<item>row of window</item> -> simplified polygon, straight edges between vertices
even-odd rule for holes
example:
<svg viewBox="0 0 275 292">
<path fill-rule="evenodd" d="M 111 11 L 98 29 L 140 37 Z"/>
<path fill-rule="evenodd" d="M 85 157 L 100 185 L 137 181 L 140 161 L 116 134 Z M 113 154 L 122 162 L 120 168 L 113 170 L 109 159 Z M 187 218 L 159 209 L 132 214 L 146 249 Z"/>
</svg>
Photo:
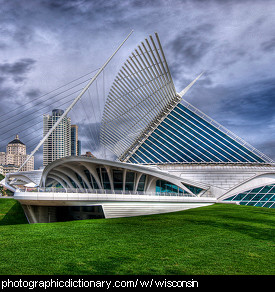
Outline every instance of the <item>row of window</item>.
<svg viewBox="0 0 275 292">
<path fill-rule="evenodd" d="M 157 180 L 156 183 L 156 192 L 159 193 L 171 193 L 184 194 L 188 194 L 188 192 L 171 183 L 167 181 L 161 180 Z M 188 188 L 191 192 L 195 194 L 199 194 L 202 190 L 202 189 L 189 185 L 185 184 L 183 185 Z"/>
<path fill-rule="evenodd" d="M 129 160 L 131 163 L 152 163 L 175 162 L 264 162 L 264 160 L 256 155 L 215 127 L 182 105 L 180 103 L 162 122 L 158 127 L 139 148 Z"/>
<path fill-rule="evenodd" d="M 227 201 L 233 201 L 238 202 L 242 205 L 256 206 L 263 207 L 271 208 L 275 208 L 275 184 L 271 184 L 273 185 L 268 185 L 249 190 L 242 193 L 237 194 L 226 199 L 224 200 Z"/>
<path fill-rule="evenodd" d="M 184 106 L 180 104 L 179 103 L 178 109 L 176 108 L 175 110 L 181 113 L 186 112 L 188 115 L 189 120 L 192 116 L 193 121 L 196 123 L 198 122 L 200 128 L 206 131 L 209 131 L 210 135 L 214 136 L 215 137 L 227 146 L 229 147 L 227 149 L 229 152 L 230 148 L 236 152 L 230 152 L 235 155 L 237 154 L 246 159 L 250 162 L 264 162 L 264 160 L 255 154 L 239 143 L 230 137 L 220 130 L 215 127 L 210 123 L 201 118 L 192 111 L 188 109 Z"/>
</svg>

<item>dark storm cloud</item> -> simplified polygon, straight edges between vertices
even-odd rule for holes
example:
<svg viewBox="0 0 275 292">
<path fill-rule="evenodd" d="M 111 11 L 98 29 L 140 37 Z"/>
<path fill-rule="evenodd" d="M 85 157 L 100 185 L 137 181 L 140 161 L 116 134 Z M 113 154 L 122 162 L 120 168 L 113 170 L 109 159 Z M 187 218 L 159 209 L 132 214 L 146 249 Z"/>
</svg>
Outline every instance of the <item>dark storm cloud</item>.
<svg viewBox="0 0 275 292">
<path fill-rule="evenodd" d="M 14 81 L 16 81 L 16 82 L 24 80 L 25 76 L 33 67 L 36 61 L 30 58 L 24 58 L 26 59 L 21 59 L 13 63 L 4 63 L 0 64 L 0 72 L 2 75 L 11 76 L 13 77 Z"/>
<path fill-rule="evenodd" d="M 202 57 L 206 55 L 208 50 L 211 46 L 210 41 L 205 37 L 209 32 L 213 30 L 214 26 L 211 24 L 202 24 L 189 30 L 181 32 L 181 34 L 176 36 L 176 38 L 167 45 L 172 50 L 172 54 L 175 56 L 175 60 L 182 60 L 183 64 L 188 66 L 192 66 L 196 63 L 200 61 Z"/>
<path fill-rule="evenodd" d="M 120 66 L 138 44 L 151 34 L 158 32 L 177 91 L 181 90 L 201 72 L 206 72 L 185 96 L 187 100 L 237 134 L 251 142 L 255 142 L 262 150 L 272 146 L 275 118 L 271 109 L 274 108 L 274 91 L 273 80 L 275 76 L 274 63 L 275 58 L 274 17 L 275 5 L 274 1 L 203 1 L 159 0 L 155 1 L 127 0 L 116 1 L 92 0 L 0 0 L 0 115 L 7 113 L 17 107 L 29 102 L 27 106 L 29 118 L 35 117 L 34 112 L 38 113 L 38 120 L 42 121 L 43 110 L 38 111 L 39 103 L 38 97 L 76 78 L 101 66 L 119 42 L 134 28 L 134 33 L 122 48 L 108 68 L 111 76 L 105 75 L 109 82 L 105 87 L 105 96 Z M 73 123 L 79 124 L 81 138 L 89 151 L 99 150 L 98 141 L 99 129 L 98 118 L 93 122 L 91 106 L 84 101 L 84 106 L 89 117 L 84 114 L 83 108 L 78 105 L 70 114 Z M 93 103 L 93 110 L 99 113 L 103 108 L 103 100 L 107 97 L 100 94 L 101 103 Z M 38 125 L 35 135 L 39 138 L 42 132 Z M 275 150 L 265 152 L 275 158 Z M 24 141 L 31 146 L 30 135 Z M 50 106 L 44 111 L 51 111 L 51 100 L 48 100 Z M 90 90 L 95 93 L 95 87 Z"/>
<path fill-rule="evenodd" d="M 95 30 L 101 22 L 102 25 L 103 16 L 104 14 L 104 22 L 106 23 L 110 22 L 114 24 L 117 22 L 120 22 L 124 15 L 128 5 L 128 1 L 102 1 L 78 0 L 69 0 L 65 1 L 61 0 L 49 1 L 41 1 L 41 6 L 45 8 L 45 13 L 49 13 L 51 17 L 54 15 L 58 15 L 61 21 L 66 19 L 66 25 L 71 26 L 76 24 L 83 25 L 81 24 L 87 25 L 85 29 L 91 30 L 94 26 Z M 95 22 L 99 19 L 98 23 Z M 89 25 L 90 21 L 91 25 Z"/>
<path fill-rule="evenodd" d="M 0 87 L 1 85 L 5 80 L 6 79 L 2 76 L 0 76 Z"/>
<path fill-rule="evenodd" d="M 42 95 L 39 89 L 31 89 L 29 90 L 25 93 L 26 98 L 27 97 L 34 98 L 37 98 L 41 96 Z"/>
<path fill-rule="evenodd" d="M 275 108 L 275 80 L 264 80 L 260 82 L 254 83 L 247 86 L 241 91 L 238 89 L 233 92 L 224 100 L 223 107 L 224 108 L 223 112 L 232 112 L 246 120 L 250 123 L 265 123 L 269 121 L 275 114 L 271 109 Z"/>
<path fill-rule="evenodd" d="M 275 143 L 274 139 L 270 138 L 270 140 L 264 141 L 261 143 L 259 143 L 259 147 L 261 151 L 267 155 L 267 156 L 272 157 L 274 156 L 275 148 Z"/>
<path fill-rule="evenodd" d="M 6 112 L 8 112 L 8 110 L 14 106 L 13 102 L 12 102 L 11 98 L 15 95 L 16 91 L 13 87 L 9 87 L 4 85 L 0 83 L 0 96 L 1 102 L 0 111 L 0 115 Z"/>
<path fill-rule="evenodd" d="M 266 52 L 275 51 L 275 37 L 274 37 L 271 39 L 266 41 L 261 44 L 261 48 Z"/>
<path fill-rule="evenodd" d="M 13 111 L 13 116 L 16 120 L 17 115 L 23 108 L 19 106 L 24 104 L 28 99 L 28 97 L 25 98 L 24 94 L 21 90 L 22 83 L 27 80 L 29 74 L 32 70 L 36 61 L 30 58 L 23 58 L 13 62 L 6 62 L 0 63 L 0 105 L 2 102 L 2 106 L 0 106 L 0 115 L 8 112 Z M 18 109 L 17 111 L 14 109 Z"/>
</svg>

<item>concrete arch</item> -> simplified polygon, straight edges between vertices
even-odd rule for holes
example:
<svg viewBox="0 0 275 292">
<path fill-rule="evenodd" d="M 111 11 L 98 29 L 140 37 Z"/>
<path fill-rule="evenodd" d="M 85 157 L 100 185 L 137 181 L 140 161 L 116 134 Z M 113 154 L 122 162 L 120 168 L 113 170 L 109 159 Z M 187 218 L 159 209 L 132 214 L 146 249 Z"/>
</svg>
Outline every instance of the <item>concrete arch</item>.
<svg viewBox="0 0 275 292">
<path fill-rule="evenodd" d="M 20 180 L 26 183 L 26 184 L 28 183 L 32 183 L 33 181 L 29 178 L 23 175 L 19 174 L 15 175 L 13 175 L 12 178 L 15 179 Z"/>
<path fill-rule="evenodd" d="M 81 166 L 82 164 L 89 172 L 92 177 L 93 175 L 93 177 L 97 183 L 100 189 L 102 189 L 102 186 L 100 178 L 98 176 L 98 174 L 97 174 L 95 165 L 84 162 L 81 162 Z"/>
<path fill-rule="evenodd" d="M 52 178 L 53 179 L 62 185 L 62 187 L 66 189 L 66 185 L 64 181 L 60 178 L 52 174 L 48 176 L 50 177 L 48 178 Z"/>
<path fill-rule="evenodd" d="M 65 183 L 66 181 L 67 187 L 72 188 L 74 188 L 69 179 L 66 175 L 62 173 L 57 170 L 55 170 L 50 173 L 53 174 L 58 177 L 60 177 Z"/>
<path fill-rule="evenodd" d="M 111 190 L 114 190 L 114 182 L 112 169 L 114 169 L 110 166 L 106 165 L 102 165 L 102 167 L 106 169 L 107 174 L 109 178 L 109 181 L 111 186 Z M 103 184 L 103 181 L 102 182 Z"/>
<path fill-rule="evenodd" d="M 73 182 L 74 180 L 74 182 L 79 188 L 83 188 L 82 187 L 74 172 L 70 169 L 64 166 L 56 168 L 59 169 L 57 170 L 63 173 L 72 179 Z"/>
<path fill-rule="evenodd" d="M 156 183 L 157 179 L 156 177 L 150 176 L 149 176 L 146 186 L 146 191 L 150 191 L 151 186 L 155 183 Z"/>
<path fill-rule="evenodd" d="M 217 199 L 220 200 L 224 200 L 232 196 L 242 192 L 250 190 L 255 188 L 264 186 L 266 185 L 275 184 L 275 173 L 263 173 L 265 174 L 256 175 L 249 179 L 241 183 L 234 187 L 224 194 Z"/>
<path fill-rule="evenodd" d="M 45 183 L 48 175 L 53 171 L 60 171 L 69 177 L 75 184 L 79 188 L 83 188 L 77 176 L 80 176 L 87 188 L 93 188 L 92 184 L 88 180 L 84 170 L 88 170 L 93 179 L 96 181 L 100 189 L 103 189 L 102 181 L 97 172 L 96 168 L 105 168 L 111 185 L 111 189 L 114 189 L 113 169 L 120 169 L 123 173 L 123 190 L 125 190 L 126 175 L 127 171 L 136 173 L 134 185 L 134 191 L 136 191 L 141 177 L 144 174 L 146 178 L 144 191 L 151 190 L 154 183 L 157 179 L 164 180 L 175 185 L 189 193 L 190 195 L 197 196 L 181 184 L 184 183 L 207 190 L 210 186 L 204 184 L 187 180 L 166 172 L 161 171 L 156 168 L 121 162 L 98 159 L 87 157 L 73 157 L 67 157 L 54 161 L 44 169 L 41 181 Z"/>
<path fill-rule="evenodd" d="M 66 167 L 71 169 L 73 171 L 79 175 L 88 188 L 92 188 L 92 187 L 89 182 L 83 170 L 81 170 L 78 166 L 74 165 L 65 164 Z M 82 186 L 81 188 L 86 188 Z M 79 182 L 80 184 L 81 186 L 81 182 Z"/>
</svg>

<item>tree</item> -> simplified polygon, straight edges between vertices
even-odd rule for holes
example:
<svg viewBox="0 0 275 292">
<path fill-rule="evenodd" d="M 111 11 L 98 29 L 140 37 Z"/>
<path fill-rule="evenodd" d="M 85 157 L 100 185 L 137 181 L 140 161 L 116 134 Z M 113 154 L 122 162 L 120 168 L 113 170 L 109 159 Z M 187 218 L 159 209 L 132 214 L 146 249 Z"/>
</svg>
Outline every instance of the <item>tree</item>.
<svg viewBox="0 0 275 292">
<path fill-rule="evenodd" d="M 1 195 L 5 196 L 10 195 L 10 191 L 5 188 L 4 186 L 0 186 L 0 195 Z M 4 179 L 6 177 L 4 175 L 0 174 L 0 181 Z"/>
</svg>

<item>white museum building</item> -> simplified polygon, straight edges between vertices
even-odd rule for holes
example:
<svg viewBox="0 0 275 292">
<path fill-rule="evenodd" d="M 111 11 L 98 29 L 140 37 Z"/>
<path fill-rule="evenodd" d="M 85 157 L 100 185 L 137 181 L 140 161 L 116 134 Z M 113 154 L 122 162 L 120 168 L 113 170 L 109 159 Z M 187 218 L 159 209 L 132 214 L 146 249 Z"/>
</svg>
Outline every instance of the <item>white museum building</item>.
<svg viewBox="0 0 275 292">
<path fill-rule="evenodd" d="M 30 223 L 62 221 L 80 219 L 125 217 L 178 211 L 218 203 L 233 203 L 260 207 L 275 208 L 275 166 L 274 161 L 225 128 L 183 99 L 188 90 L 198 80 L 199 76 L 180 92 L 176 91 L 158 35 L 156 33 L 154 38 L 151 36 L 139 45 L 125 62 L 115 79 L 108 94 L 102 117 L 100 137 L 100 144 L 116 155 L 117 159 L 113 161 L 81 156 L 69 156 L 53 161 L 42 170 L 12 173 L 8 174 L 1 183 L 14 192 L 14 198 L 21 203 Z"/>
</svg>

